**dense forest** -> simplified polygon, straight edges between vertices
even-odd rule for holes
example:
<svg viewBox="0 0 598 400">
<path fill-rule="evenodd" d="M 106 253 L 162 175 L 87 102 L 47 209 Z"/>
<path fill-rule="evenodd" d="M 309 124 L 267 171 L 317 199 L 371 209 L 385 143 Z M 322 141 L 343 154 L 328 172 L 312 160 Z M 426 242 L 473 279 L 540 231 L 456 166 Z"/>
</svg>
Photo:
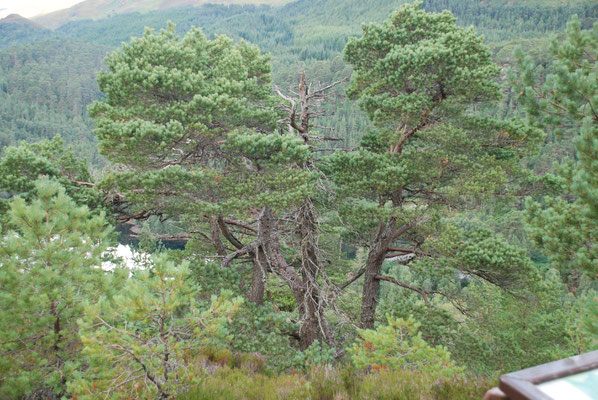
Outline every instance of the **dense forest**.
<svg viewBox="0 0 598 400">
<path fill-rule="evenodd" d="M 481 399 L 502 374 L 593 350 L 598 345 L 598 73 L 598 5 L 591 1 L 422 0 L 416 1 L 299 0 L 278 6 L 209 4 L 112 15 L 95 20 L 73 20 L 52 30 L 14 15 L 0 23 L 0 399 Z M 124 243 L 134 254 L 123 259 Z"/>
</svg>

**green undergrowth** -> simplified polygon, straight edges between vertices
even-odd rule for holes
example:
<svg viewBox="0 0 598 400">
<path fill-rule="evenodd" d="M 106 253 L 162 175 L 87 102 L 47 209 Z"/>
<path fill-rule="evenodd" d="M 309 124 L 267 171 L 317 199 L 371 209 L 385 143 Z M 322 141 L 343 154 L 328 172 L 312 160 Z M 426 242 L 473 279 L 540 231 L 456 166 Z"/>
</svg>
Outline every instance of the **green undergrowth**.
<svg viewBox="0 0 598 400">
<path fill-rule="evenodd" d="M 317 367 L 304 374 L 294 371 L 290 374 L 268 375 L 249 369 L 224 366 L 205 376 L 200 384 L 185 395 L 179 396 L 176 400 L 216 400 L 241 399 L 245 400 L 294 399 L 324 400 L 361 399 L 395 400 L 428 399 L 443 400 L 480 399 L 492 385 L 490 381 L 457 377 L 437 379 L 430 374 L 388 369 L 370 373 L 354 371 L 343 367 Z"/>
</svg>

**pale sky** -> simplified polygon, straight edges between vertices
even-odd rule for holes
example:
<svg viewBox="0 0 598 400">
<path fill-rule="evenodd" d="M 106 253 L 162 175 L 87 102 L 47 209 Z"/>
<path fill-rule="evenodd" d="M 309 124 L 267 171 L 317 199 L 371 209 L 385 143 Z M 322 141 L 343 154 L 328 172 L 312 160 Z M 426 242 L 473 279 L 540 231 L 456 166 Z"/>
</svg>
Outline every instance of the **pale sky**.
<svg viewBox="0 0 598 400">
<path fill-rule="evenodd" d="M 8 15 L 13 13 L 20 14 L 21 16 L 29 18 L 41 14 L 45 14 L 54 11 L 71 7 L 72 6 L 83 1 L 84 0 L 0 0 L 0 18 L 3 18 Z"/>
</svg>

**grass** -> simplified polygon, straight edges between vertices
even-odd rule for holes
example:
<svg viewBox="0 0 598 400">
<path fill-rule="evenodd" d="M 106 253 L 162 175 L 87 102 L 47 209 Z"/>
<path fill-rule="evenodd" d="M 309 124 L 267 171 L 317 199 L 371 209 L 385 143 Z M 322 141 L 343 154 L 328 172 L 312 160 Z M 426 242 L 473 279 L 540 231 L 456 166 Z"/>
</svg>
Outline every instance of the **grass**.
<svg viewBox="0 0 598 400">
<path fill-rule="evenodd" d="M 410 400 L 414 399 L 429 400 L 455 400 L 480 399 L 493 384 L 482 379 L 469 379 L 458 377 L 448 380 L 433 380 L 428 375 L 402 371 L 381 370 L 373 373 L 357 372 L 344 368 L 318 367 L 305 374 L 295 373 L 270 376 L 241 369 L 234 369 L 223 367 L 204 377 L 199 385 L 183 396 L 179 396 L 177 400 L 226 400 L 230 399 L 255 400 L 307 399 L 312 400 L 364 400 L 368 399 L 389 400 Z"/>
</svg>

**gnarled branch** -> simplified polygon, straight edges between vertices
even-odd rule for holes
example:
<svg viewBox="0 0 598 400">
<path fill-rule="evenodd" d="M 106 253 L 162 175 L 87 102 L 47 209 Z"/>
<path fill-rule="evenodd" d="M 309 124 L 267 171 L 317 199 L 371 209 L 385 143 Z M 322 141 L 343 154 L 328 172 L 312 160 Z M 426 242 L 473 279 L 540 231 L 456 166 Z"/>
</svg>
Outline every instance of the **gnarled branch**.
<svg viewBox="0 0 598 400">
<path fill-rule="evenodd" d="M 439 294 L 446 298 L 456 309 L 464 315 L 469 315 L 466 310 L 451 297 L 447 294 L 441 291 L 426 291 L 421 288 L 401 282 L 396 279 L 392 277 L 387 276 L 377 275 L 376 279 L 390 282 L 401 287 L 414 291 L 420 294 L 423 298 L 426 303 L 430 303 L 429 302 L 428 294 Z"/>
<path fill-rule="evenodd" d="M 341 290 L 345 289 L 347 287 L 357 280 L 358 279 L 365 273 L 366 269 L 365 267 L 362 267 L 352 278 L 340 285 L 337 285 L 337 287 Z"/>
</svg>

